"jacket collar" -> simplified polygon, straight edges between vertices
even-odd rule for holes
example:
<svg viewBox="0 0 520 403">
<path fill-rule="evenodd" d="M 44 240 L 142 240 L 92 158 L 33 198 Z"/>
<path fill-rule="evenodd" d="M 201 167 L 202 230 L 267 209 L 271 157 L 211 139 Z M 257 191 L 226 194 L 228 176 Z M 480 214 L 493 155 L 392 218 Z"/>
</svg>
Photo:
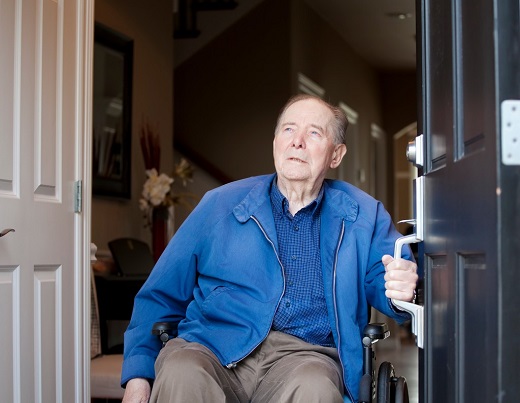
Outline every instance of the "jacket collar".
<svg viewBox="0 0 520 403">
<path fill-rule="evenodd" d="M 250 219 L 252 215 L 261 216 L 265 214 L 273 216 L 270 201 L 270 188 L 272 181 L 276 178 L 276 174 L 260 176 L 257 182 L 239 204 L 234 207 L 233 213 L 239 222 L 244 223 Z M 354 222 L 357 218 L 359 210 L 359 205 L 347 192 L 347 187 L 341 182 L 330 180 L 324 181 L 324 203 L 332 214 L 344 220 Z"/>
<path fill-rule="evenodd" d="M 330 209 L 331 213 L 339 217 L 344 220 L 352 222 L 356 221 L 359 211 L 359 203 L 348 193 L 347 186 L 351 186 L 343 182 L 331 180 L 329 179 L 324 181 L 325 204 L 326 208 Z"/>
<path fill-rule="evenodd" d="M 274 174 L 258 177 L 256 183 L 240 203 L 233 208 L 233 213 L 239 222 L 244 223 L 252 217 L 250 216 L 256 215 L 259 210 L 263 211 L 267 208 L 271 211 L 270 199 L 269 192 L 270 186 L 276 175 Z"/>
</svg>

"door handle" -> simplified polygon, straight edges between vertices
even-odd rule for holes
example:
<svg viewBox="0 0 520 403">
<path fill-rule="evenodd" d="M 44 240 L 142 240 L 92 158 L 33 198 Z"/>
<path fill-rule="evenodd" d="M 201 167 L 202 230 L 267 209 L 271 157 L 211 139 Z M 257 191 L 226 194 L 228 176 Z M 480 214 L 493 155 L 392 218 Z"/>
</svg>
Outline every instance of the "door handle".
<svg viewBox="0 0 520 403">
<path fill-rule="evenodd" d="M 420 168 L 424 166 L 424 155 L 423 138 L 422 134 L 416 137 L 414 140 L 408 143 L 406 151 L 406 156 L 409 162 L 410 162 L 416 167 Z"/>
<path fill-rule="evenodd" d="M 0 233 L 0 237 L 2 237 L 6 235 L 11 232 L 15 232 L 15 230 L 11 228 L 9 228 L 2 230 Z"/>
<path fill-rule="evenodd" d="M 402 252 L 402 247 L 407 244 L 418 243 L 423 241 L 424 233 L 424 176 L 421 176 L 414 180 L 415 196 L 415 214 L 416 218 L 412 220 L 405 220 L 402 222 L 407 222 L 414 225 L 414 233 L 398 238 L 395 243 L 394 252 L 394 259 L 401 258 Z M 424 348 L 424 307 L 414 303 L 392 299 L 392 304 L 402 310 L 411 314 L 412 318 L 412 331 L 416 338 L 416 343 L 419 348 Z M 415 159 L 414 165 L 418 162 L 423 162 Z M 422 135 L 417 138 L 421 137 L 421 150 L 422 148 Z"/>
<path fill-rule="evenodd" d="M 419 348 L 424 348 L 424 307 L 414 303 L 392 299 L 392 304 L 402 310 L 409 313 L 412 318 L 411 322 L 412 332 L 416 338 L 416 343 Z M 396 240 L 394 254 L 394 258 L 400 258 L 402 246 L 405 244 L 420 242 L 417 238 L 415 234 L 405 236 L 401 237 Z"/>
</svg>

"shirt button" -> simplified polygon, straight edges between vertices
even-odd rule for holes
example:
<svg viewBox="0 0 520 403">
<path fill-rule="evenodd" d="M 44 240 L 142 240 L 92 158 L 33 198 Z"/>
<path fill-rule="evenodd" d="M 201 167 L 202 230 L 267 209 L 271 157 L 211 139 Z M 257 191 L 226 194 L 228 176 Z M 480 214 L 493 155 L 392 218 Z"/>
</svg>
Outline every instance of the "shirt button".
<svg viewBox="0 0 520 403">
<path fill-rule="evenodd" d="M 285 306 L 288 308 L 291 306 L 290 302 L 286 302 Z"/>
<path fill-rule="evenodd" d="M 289 281 L 288 280 L 287 285 L 292 286 L 294 284 L 293 281 Z"/>
<path fill-rule="evenodd" d="M 292 255 L 291 258 L 293 260 L 297 260 L 297 256 L 296 255 Z"/>
<path fill-rule="evenodd" d="M 294 226 L 294 231 L 299 231 L 299 227 L 298 226 Z"/>
</svg>

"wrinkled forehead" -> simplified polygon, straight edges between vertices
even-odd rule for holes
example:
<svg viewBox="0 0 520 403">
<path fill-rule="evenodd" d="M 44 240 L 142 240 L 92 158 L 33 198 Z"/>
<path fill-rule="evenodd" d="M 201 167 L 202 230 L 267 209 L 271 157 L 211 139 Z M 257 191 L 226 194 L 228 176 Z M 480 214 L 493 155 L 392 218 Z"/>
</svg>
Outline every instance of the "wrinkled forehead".
<svg viewBox="0 0 520 403">
<path fill-rule="evenodd" d="M 327 106 L 317 100 L 311 99 L 307 99 L 305 100 L 297 101 L 286 108 L 281 117 L 280 124 L 293 123 L 305 123 L 323 126 L 324 129 L 329 129 L 331 121 L 335 118 L 333 114 Z"/>
</svg>

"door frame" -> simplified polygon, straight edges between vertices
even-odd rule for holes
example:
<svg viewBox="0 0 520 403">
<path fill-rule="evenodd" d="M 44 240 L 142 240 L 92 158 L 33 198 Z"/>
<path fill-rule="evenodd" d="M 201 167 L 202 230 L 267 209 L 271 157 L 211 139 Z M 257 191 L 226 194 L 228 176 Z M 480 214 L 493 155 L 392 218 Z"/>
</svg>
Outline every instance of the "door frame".
<svg viewBox="0 0 520 403">
<path fill-rule="evenodd" d="M 75 134 L 77 147 L 76 154 L 76 177 L 82 183 L 81 190 L 80 214 L 76 214 L 76 265 L 77 263 L 75 290 L 76 299 L 75 308 L 76 321 L 74 325 L 76 337 L 75 344 L 77 384 L 76 397 L 77 402 L 90 402 L 90 374 L 91 300 L 91 208 L 92 168 L 92 117 L 94 28 L 94 12 L 95 0 L 79 0 L 77 11 L 78 40 L 76 51 L 77 69 L 76 94 L 77 98 L 76 103 L 78 110 Z"/>
</svg>

